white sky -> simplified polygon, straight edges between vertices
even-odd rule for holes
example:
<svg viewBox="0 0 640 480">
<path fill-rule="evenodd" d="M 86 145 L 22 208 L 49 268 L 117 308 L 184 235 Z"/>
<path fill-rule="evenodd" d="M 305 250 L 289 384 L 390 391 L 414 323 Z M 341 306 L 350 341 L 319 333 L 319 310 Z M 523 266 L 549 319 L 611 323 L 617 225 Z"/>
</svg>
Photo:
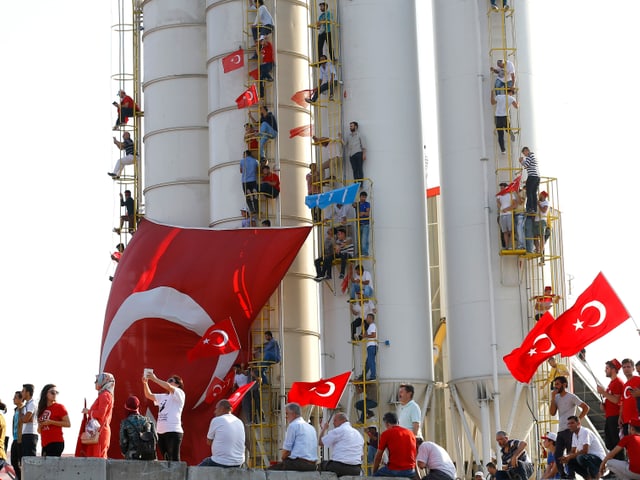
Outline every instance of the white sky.
<svg viewBox="0 0 640 480">
<path fill-rule="evenodd" d="M 110 253 L 118 239 L 110 233 L 117 215 L 117 192 L 106 174 L 118 156 L 111 142 L 116 83 L 111 80 L 112 1 L 67 0 L 60 2 L 33 0 L 29 2 L 0 2 L 0 40 L 3 69 L 4 113 L 0 119 L 5 145 L 5 201 L 1 207 L 5 218 L 3 294 L 2 349 L 4 361 L 0 378 L 0 398 L 11 408 L 12 395 L 24 382 L 34 383 L 38 392 L 45 383 L 56 383 L 61 393 L 58 400 L 68 408 L 74 429 L 66 433 L 67 452 L 73 451 L 84 396 L 94 401 L 93 380 L 98 368 L 100 336 L 109 288 Z M 531 43 L 534 47 L 535 95 L 538 145 L 532 146 L 540 161 L 543 175 L 558 177 L 561 198 L 566 272 L 574 277 L 573 292 L 577 296 L 602 269 L 632 314 L 640 311 L 637 278 L 638 267 L 635 181 L 640 168 L 634 144 L 640 100 L 633 76 L 640 36 L 636 23 L 640 15 L 640 1 L 620 0 L 609 9 L 596 0 L 535 0 L 532 15 Z M 587 350 L 595 372 L 610 357 L 640 357 L 639 338 L 631 321 Z M 425 141 L 430 162 L 429 185 L 437 184 L 437 153 L 433 85 L 429 79 L 423 87 Z M 430 61 L 431 32 L 428 27 L 431 1 L 415 0 L 428 16 L 419 21 L 421 56 Z"/>
</svg>

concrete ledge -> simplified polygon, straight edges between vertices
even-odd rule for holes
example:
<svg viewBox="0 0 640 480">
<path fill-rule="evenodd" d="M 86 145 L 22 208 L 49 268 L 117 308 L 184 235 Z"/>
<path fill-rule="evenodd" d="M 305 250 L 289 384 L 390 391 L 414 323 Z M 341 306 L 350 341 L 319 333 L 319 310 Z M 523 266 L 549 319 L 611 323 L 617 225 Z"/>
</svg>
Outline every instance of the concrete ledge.
<svg viewBox="0 0 640 480">
<path fill-rule="evenodd" d="M 71 479 L 94 480 L 107 480 L 107 463 L 106 459 L 92 458 L 58 457 L 23 457 L 22 461 L 24 477 L 25 480 L 67 480 Z"/>
<path fill-rule="evenodd" d="M 251 470 L 240 468 L 201 467 L 189 467 L 186 478 L 188 480 L 265 480 L 265 473 L 261 470 Z"/>
<path fill-rule="evenodd" d="M 184 480 L 187 475 L 187 464 L 183 462 L 153 461 L 135 460 L 107 460 L 107 480 L 128 480 L 138 478 L 153 478 L 153 480 Z"/>
<path fill-rule="evenodd" d="M 286 471 L 280 471 L 276 470 L 272 471 L 266 470 L 266 476 L 267 480 L 337 480 L 337 475 L 332 472 L 308 472 Z"/>
</svg>

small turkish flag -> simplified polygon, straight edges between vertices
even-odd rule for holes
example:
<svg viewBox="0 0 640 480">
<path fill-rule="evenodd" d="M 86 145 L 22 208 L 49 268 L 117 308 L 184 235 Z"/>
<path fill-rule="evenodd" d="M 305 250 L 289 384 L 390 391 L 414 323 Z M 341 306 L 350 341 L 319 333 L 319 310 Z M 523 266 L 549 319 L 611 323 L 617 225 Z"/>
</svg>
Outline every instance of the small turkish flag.
<svg viewBox="0 0 640 480">
<path fill-rule="evenodd" d="M 237 104 L 238 109 L 246 108 L 254 104 L 258 103 L 258 96 L 255 85 L 256 84 L 252 85 L 235 100 Z"/>
<path fill-rule="evenodd" d="M 254 80 L 258 80 L 259 74 L 258 68 L 254 69 L 249 72 L 249 76 L 251 76 Z"/>
<path fill-rule="evenodd" d="M 313 92 L 313 90 L 303 90 L 296 92 L 291 98 L 291 100 L 303 107 L 307 107 L 309 104 L 305 102 L 305 98 L 306 99 L 310 98 Z"/>
<path fill-rule="evenodd" d="M 504 362 L 515 379 L 523 383 L 528 383 L 535 373 L 539 365 L 558 352 L 555 345 L 545 332 L 548 326 L 555 322 L 554 317 L 548 312 L 545 313 L 526 336 L 521 346 L 515 349 L 509 354 L 503 357 Z"/>
<path fill-rule="evenodd" d="M 591 343 L 612 330 L 627 320 L 630 316 L 622 303 L 602 273 L 600 272 L 593 282 L 578 298 L 573 306 L 562 314 L 545 332 L 557 347 L 563 357 L 574 355 Z"/>
<path fill-rule="evenodd" d="M 496 196 L 504 195 L 504 194 L 512 192 L 518 192 L 520 188 L 520 185 L 522 174 L 520 174 L 506 187 L 497 193 Z"/>
<path fill-rule="evenodd" d="M 350 377 L 351 372 L 346 372 L 337 376 L 327 379 L 322 379 L 316 382 L 294 382 L 292 385 L 288 395 L 288 402 L 296 402 L 303 406 L 310 404 L 333 409 L 336 408 L 347 385 Z"/>
<path fill-rule="evenodd" d="M 249 383 L 240 387 L 234 392 L 229 396 L 228 400 L 231 404 L 233 411 L 239 406 L 242 400 L 245 395 L 253 386 L 257 382 L 253 381 Z"/>
<path fill-rule="evenodd" d="M 296 136 L 307 137 L 308 137 L 312 136 L 313 132 L 313 126 L 311 125 L 305 125 L 297 127 L 296 127 L 290 130 L 289 138 L 292 138 Z"/>
<path fill-rule="evenodd" d="M 205 402 L 209 404 L 216 402 L 224 397 L 227 391 L 233 386 L 235 378 L 235 371 L 232 367 L 227 373 L 224 379 L 218 378 L 220 377 L 215 377 L 208 387 L 206 393 Z"/>
<path fill-rule="evenodd" d="M 205 333 L 194 347 L 187 352 L 187 360 L 192 361 L 201 358 L 213 357 L 229 353 L 240 350 L 240 342 L 235 328 L 231 319 L 229 318 L 210 326 Z"/>
<path fill-rule="evenodd" d="M 244 66 L 244 50 L 240 49 L 232 53 L 222 59 L 222 64 L 224 73 L 228 73 L 232 71 L 236 70 Z"/>
</svg>

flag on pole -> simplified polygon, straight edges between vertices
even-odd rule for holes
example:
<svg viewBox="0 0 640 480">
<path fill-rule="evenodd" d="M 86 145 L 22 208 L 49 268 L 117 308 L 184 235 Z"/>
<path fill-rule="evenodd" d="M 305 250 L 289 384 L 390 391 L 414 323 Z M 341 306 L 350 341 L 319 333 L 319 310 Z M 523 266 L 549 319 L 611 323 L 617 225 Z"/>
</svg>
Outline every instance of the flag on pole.
<svg viewBox="0 0 640 480">
<path fill-rule="evenodd" d="M 574 355 L 591 343 L 600 338 L 627 320 L 630 316 L 626 309 L 602 273 L 600 272 L 592 283 L 578 298 L 572 307 L 559 316 L 557 320 L 550 325 L 545 332 L 558 349 L 563 357 Z"/>
<path fill-rule="evenodd" d="M 288 402 L 296 402 L 303 406 L 310 404 L 333 409 L 337 406 L 350 378 L 351 372 L 346 372 L 337 376 L 327 379 L 322 379 L 316 382 L 294 382 L 291 387 L 288 397 Z"/>
<path fill-rule="evenodd" d="M 214 377 L 208 386 L 206 391 L 205 402 L 210 404 L 214 403 L 223 398 L 233 385 L 235 378 L 235 370 L 231 367 L 224 378 Z"/>
<path fill-rule="evenodd" d="M 245 395 L 253 386 L 257 382 L 253 381 L 240 387 L 234 392 L 230 396 L 227 400 L 231 403 L 232 411 L 233 411 L 239 406 L 242 400 Z"/>
<path fill-rule="evenodd" d="M 355 202 L 357 193 L 360 187 L 360 183 L 354 183 L 346 187 L 336 189 L 328 192 L 312 195 L 305 196 L 305 204 L 311 209 L 316 207 L 322 209 L 332 204 L 350 204 Z"/>
<path fill-rule="evenodd" d="M 242 48 L 241 48 L 234 52 L 233 52 L 222 59 L 223 70 L 225 74 L 238 69 L 244 66 L 244 52 Z"/>
<path fill-rule="evenodd" d="M 535 373 L 537 369 L 544 361 L 558 352 L 558 350 L 553 342 L 544 331 L 555 321 L 550 312 L 546 312 L 534 326 L 524 339 L 520 347 L 516 348 L 509 354 L 503 357 L 505 364 L 515 379 L 523 383 L 528 383 Z"/>
<path fill-rule="evenodd" d="M 520 185 L 522 174 L 520 174 L 506 187 L 497 193 L 496 196 L 500 196 L 511 192 L 518 192 L 520 188 Z"/>
<path fill-rule="evenodd" d="M 256 84 L 252 85 L 235 100 L 237 104 L 238 109 L 246 108 L 254 104 L 258 103 L 258 96 L 255 85 Z"/>
</svg>

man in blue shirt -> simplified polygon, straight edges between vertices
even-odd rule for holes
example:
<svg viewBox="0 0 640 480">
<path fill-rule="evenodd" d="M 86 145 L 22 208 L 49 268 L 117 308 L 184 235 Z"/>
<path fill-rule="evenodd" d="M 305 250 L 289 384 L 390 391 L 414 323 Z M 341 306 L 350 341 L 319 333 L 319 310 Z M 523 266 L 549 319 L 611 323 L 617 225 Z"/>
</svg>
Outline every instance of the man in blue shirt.
<svg viewBox="0 0 640 480">
<path fill-rule="evenodd" d="M 370 204 L 367 200 L 367 192 L 360 192 L 360 200 L 357 205 L 358 213 L 359 239 L 359 247 L 361 256 L 368 256 L 369 252 L 370 209 L 371 208 Z"/>
<path fill-rule="evenodd" d="M 289 424 L 287 428 L 285 439 L 283 444 L 281 457 L 282 461 L 271 466 L 268 470 L 314 471 L 315 471 L 318 458 L 317 451 L 317 437 L 315 429 L 301 417 L 301 409 L 299 404 L 295 403 L 290 403 L 285 406 L 286 419 Z"/>
<path fill-rule="evenodd" d="M 319 6 L 321 13 L 318 18 L 316 26 L 318 29 L 317 45 L 318 49 L 318 59 L 322 56 L 325 42 L 327 43 L 328 49 L 328 55 L 330 60 L 333 60 L 333 50 L 331 34 L 331 28 L 332 16 L 328 9 L 327 3 L 323 1 L 320 1 Z"/>
<path fill-rule="evenodd" d="M 251 150 L 246 150 L 243 157 L 240 161 L 240 167 L 242 186 L 246 201 L 249 211 L 253 214 L 257 213 L 258 209 L 258 199 L 257 194 L 258 188 L 257 181 L 258 161 L 252 155 Z"/>
</svg>

